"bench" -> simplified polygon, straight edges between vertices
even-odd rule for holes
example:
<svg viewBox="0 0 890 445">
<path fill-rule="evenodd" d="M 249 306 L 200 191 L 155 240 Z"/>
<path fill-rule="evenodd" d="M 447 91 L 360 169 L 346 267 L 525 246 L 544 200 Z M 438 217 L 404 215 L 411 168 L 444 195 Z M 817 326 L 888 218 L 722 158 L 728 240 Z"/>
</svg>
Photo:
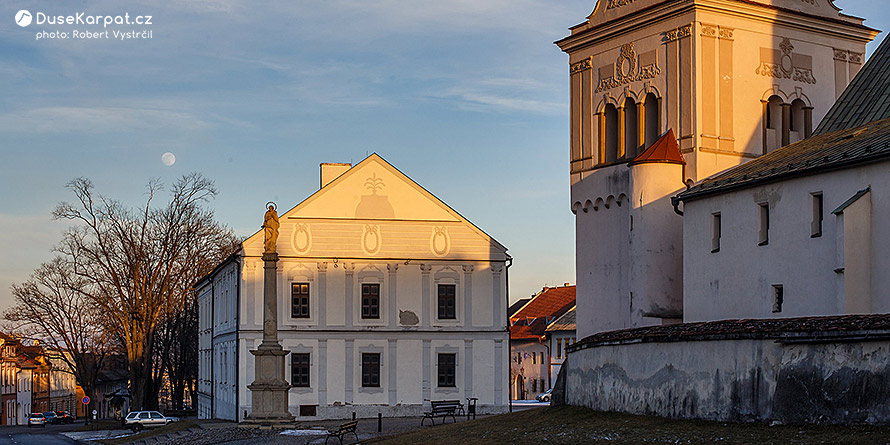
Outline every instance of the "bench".
<svg viewBox="0 0 890 445">
<path fill-rule="evenodd" d="M 356 420 L 354 421 L 348 422 L 340 425 L 336 430 L 329 430 L 326 438 L 325 443 L 332 437 L 336 437 L 341 445 L 343 442 L 343 437 L 351 432 L 355 437 L 357 443 L 359 440 L 356 431 L 358 421 Z"/>
<path fill-rule="evenodd" d="M 432 424 L 435 425 L 434 418 L 436 416 L 441 416 L 443 424 L 447 416 L 451 416 L 454 422 L 456 422 L 455 414 L 459 410 L 463 410 L 462 404 L 456 400 L 446 400 L 442 401 L 431 401 L 431 407 L 430 411 L 424 412 L 422 419 L 422 427 L 426 418 L 430 418 Z"/>
</svg>

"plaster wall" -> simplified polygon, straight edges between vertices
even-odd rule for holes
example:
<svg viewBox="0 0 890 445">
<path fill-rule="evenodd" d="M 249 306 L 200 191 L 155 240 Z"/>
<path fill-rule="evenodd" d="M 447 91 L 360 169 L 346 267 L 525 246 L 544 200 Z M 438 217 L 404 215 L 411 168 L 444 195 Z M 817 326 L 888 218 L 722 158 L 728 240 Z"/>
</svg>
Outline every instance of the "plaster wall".
<svg viewBox="0 0 890 445">
<path fill-rule="evenodd" d="M 597 346 L 574 351 L 563 365 L 566 375 L 566 403 L 601 410 L 656 415 L 674 418 L 695 418 L 726 421 L 764 421 L 777 420 L 784 423 L 853 422 L 890 423 L 890 392 L 885 383 L 890 376 L 890 368 L 885 359 L 890 350 L 887 340 L 866 342 L 783 344 L 771 339 L 751 340 L 724 340 L 625 344 Z"/>
<path fill-rule="evenodd" d="M 684 320 L 688 322 L 738 318 L 790 317 L 852 313 L 884 313 L 890 311 L 890 276 L 873 272 L 890 268 L 890 234 L 882 223 L 890 213 L 890 178 L 887 174 L 888 161 L 860 167 L 822 173 L 725 193 L 688 202 L 684 206 Z M 762 202 L 769 205 L 769 240 L 765 245 L 759 245 L 759 206 Z M 823 194 L 823 218 L 821 235 L 813 236 L 813 193 Z M 718 252 L 712 252 L 712 228 L 713 214 L 720 212 L 722 231 Z M 858 192 L 871 186 L 871 190 L 837 216 L 831 212 Z M 779 284 L 783 290 L 782 311 L 774 312 L 775 288 Z"/>
</svg>

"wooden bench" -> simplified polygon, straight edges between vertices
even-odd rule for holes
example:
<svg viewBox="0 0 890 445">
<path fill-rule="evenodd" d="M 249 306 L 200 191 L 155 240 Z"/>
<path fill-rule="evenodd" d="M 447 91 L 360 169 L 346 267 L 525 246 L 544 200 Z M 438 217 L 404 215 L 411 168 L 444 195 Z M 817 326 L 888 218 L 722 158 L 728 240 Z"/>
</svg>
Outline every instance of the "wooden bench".
<svg viewBox="0 0 890 445">
<path fill-rule="evenodd" d="M 356 420 L 354 421 L 348 422 L 340 425 L 336 430 L 329 430 L 326 438 L 325 443 L 332 437 L 336 437 L 341 445 L 343 442 L 343 436 L 350 433 L 354 434 L 357 443 L 359 440 L 356 431 L 358 421 Z"/>
<path fill-rule="evenodd" d="M 441 416 L 443 424 L 447 416 L 451 416 L 454 422 L 456 422 L 455 414 L 458 410 L 462 410 L 463 407 L 459 400 L 446 400 L 442 401 L 431 401 L 431 407 L 430 411 L 424 412 L 422 419 L 422 427 L 426 418 L 430 418 L 432 424 L 435 425 L 434 418 L 436 416 Z"/>
</svg>

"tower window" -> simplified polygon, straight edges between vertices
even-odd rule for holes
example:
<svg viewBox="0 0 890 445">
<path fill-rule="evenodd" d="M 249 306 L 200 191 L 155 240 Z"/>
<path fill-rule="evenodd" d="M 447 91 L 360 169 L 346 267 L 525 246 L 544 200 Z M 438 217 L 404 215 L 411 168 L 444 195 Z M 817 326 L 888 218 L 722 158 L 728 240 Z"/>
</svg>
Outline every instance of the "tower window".
<svg viewBox="0 0 890 445">
<path fill-rule="evenodd" d="M 721 234 L 721 215 L 719 212 L 712 214 L 712 247 L 711 252 L 714 253 L 719 252 L 720 248 Z"/>
<path fill-rule="evenodd" d="M 362 296 L 361 319 L 379 319 L 380 299 L 380 284 L 362 284 Z"/>
<path fill-rule="evenodd" d="M 769 203 L 762 203 L 758 205 L 759 209 L 759 228 L 758 245 L 762 246 L 768 244 L 769 240 Z"/>
<path fill-rule="evenodd" d="M 812 208 L 811 237 L 821 237 L 822 233 L 823 213 L 823 196 L 822 192 L 812 193 Z"/>
<path fill-rule="evenodd" d="M 773 304 L 772 313 L 778 313 L 782 312 L 783 301 L 784 297 L 783 292 L 783 285 L 779 284 L 779 285 L 772 285 L 773 293 Z"/>
</svg>

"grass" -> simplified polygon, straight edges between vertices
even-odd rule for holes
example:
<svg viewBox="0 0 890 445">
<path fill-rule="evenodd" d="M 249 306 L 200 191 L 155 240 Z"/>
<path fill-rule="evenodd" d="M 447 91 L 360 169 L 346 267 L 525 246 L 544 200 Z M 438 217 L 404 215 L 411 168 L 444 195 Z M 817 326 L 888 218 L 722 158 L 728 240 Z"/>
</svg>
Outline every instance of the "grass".
<svg viewBox="0 0 890 445">
<path fill-rule="evenodd" d="M 157 428 L 152 428 L 146 429 L 138 434 L 131 435 L 119 438 L 102 440 L 101 443 L 107 445 L 113 445 L 129 443 L 135 441 L 141 440 L 152 437 L 159 436 L 174 432 L 188 429 L 196 426 L 196 424 L 189 420 L 182 420 Z M 120 429 L 120 421 L 115 429 Z"/>
<path fill-rule="evenodd" d="M 546 443 L 563 444 L 598 443 L 628 444 L 659 443 L 697 444 L 702 443 L 738 444 L 811 444 L 815 443 L 880 444 L 890 443 L 890 426 L 849 425 L 793 426 L 782 425 L 772 426 L 761 423 L 732 423 L 668 419 L 656 417 L 599 412 L 580 407 L 563 406 L 532 409 L 470 421 L 435 426 L 403 434 L 375 439 L 369 442 L 395 445 L 440 444 Z"/>
</svg>

